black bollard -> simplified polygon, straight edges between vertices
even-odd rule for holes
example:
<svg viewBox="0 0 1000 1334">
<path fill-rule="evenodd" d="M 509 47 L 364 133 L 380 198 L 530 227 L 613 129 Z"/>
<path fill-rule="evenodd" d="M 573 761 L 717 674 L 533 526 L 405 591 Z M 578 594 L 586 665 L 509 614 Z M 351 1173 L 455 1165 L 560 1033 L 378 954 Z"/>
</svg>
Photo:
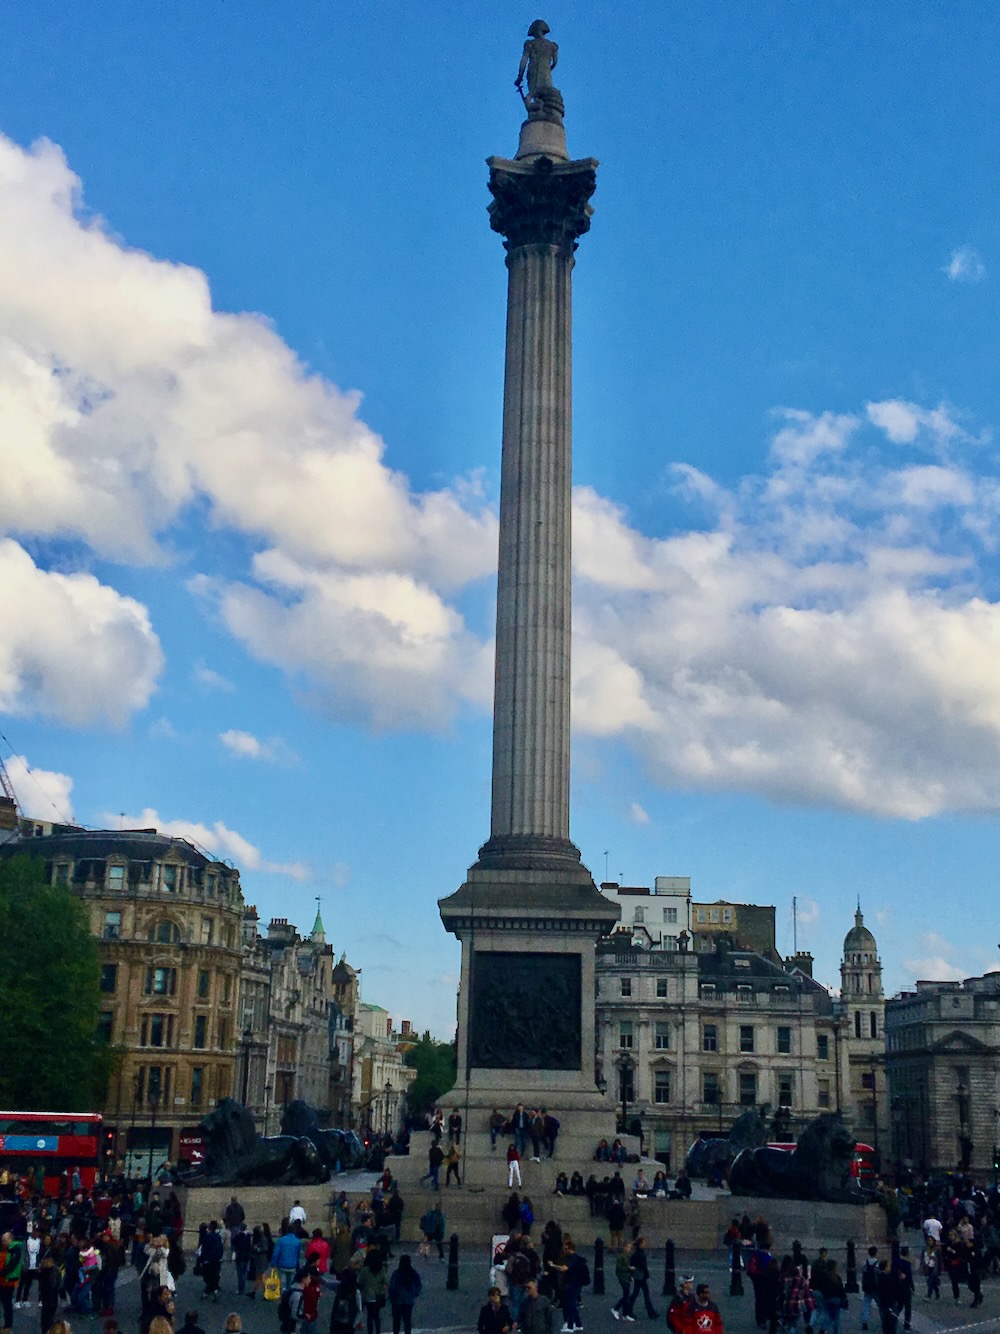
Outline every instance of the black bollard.
<svg viewBox="0 0 1000 1334">
<path fill-rule="evenodd" d="M 594 1244 L 594 1268 L 592 1278 L 592 1293 L 596 1296 L 601 1296 L 605 1294 L 604 1257 L 604 1241 L 602 1237 L 597 1237 Z"/>
<path fill-rule="evenodd" d="M 663 1295 L 672 1297 L 676 1295 L 675 1250 L 673 1241 L 668 1239 L 665 1245 L 665 1265 L 663 1289 Z"/>
<path fill-rule="evenodd" d="M 739 1242 L 732 1244 L 731 1253 L 731 1263 L 730 1296 L 744 1296 L 744 1290 L 742 1278 L 742 1262 Z"/>
<path fill-rule="evenodd" d="M 854 1241 L 850 1239 L 847 1244 L 846 1278 L 845 1287 L 846 1293 L 859 1293 L 859 1288 L 857 1277 L 856 1250 Z"/>
<path fill-rule="evenodd" d="M 449 1256 L 446 1283 L 446 1289 L 454 1291 L 459 1289 L 458 1251 L 459 1241 L 457 1233 L 453 1233 L 450 1238 L 449 1249 Z"/>
</svg>

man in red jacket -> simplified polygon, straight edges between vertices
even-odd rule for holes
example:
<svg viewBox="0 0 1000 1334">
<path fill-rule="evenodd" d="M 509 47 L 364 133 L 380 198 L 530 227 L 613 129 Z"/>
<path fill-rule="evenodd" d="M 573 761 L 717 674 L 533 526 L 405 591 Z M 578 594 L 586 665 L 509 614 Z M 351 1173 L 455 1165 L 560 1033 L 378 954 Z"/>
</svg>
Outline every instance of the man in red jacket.
<svg viewBox="0 0 1000 1334">
<path fill-rule="evenodd" d="M 687 1322 L 687 1334 L 725 1334 L 720 1310 L 711 1299 L 710 1289 L 707 1283 L 697 1285 L 694 1301 L 688 1307 Z"/>
<path fill-rule="evenodd" d="M 690 1334 L 688 1315 L 693 1300 L 694 1276 L 684 1278 L 678 1291 L 669 1304 L 666 1314 L 666 1322 L 671 1334 Z"/>
</svg>

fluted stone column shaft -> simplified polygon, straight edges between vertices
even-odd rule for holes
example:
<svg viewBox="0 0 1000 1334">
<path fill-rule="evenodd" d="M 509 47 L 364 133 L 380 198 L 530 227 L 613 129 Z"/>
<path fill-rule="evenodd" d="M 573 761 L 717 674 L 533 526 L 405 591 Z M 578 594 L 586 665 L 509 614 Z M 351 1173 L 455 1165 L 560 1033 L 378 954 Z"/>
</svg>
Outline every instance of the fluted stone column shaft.
<svg viewBox="0 0 1000 1334">
<path fill-rule="evenodd" d="M 571 583 L 571 279 L 574 257 L 565 246 L 539 243 L 509 249 L 505 384 L 502 456 L 491 835 L 498 838 L 538 835 L 542 839 L 569 840 Z"/>
</svg>

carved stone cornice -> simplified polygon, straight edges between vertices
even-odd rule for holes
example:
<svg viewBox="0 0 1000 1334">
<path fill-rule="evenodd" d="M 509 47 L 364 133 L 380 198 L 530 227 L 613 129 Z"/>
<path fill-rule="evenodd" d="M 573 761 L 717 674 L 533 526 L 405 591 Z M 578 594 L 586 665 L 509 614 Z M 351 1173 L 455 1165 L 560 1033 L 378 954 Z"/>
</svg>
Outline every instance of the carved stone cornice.
<svg viewBox="0 0 1000 1334">
<path fill-rule="evenodd" d="M 490 157 L 489 189 L 493 197 L 489 210 L 491 228 L 506 238 L 505 247 L 509 251 L 528 245 L 555 246 L 569 256 L 577 249 L 578 238 L 589 230 L 593 210 L 589 201 L 596 188 L 596 160 L 590 158 L 560 164 L 543 155 L 523 162 Z"/>
</svg>

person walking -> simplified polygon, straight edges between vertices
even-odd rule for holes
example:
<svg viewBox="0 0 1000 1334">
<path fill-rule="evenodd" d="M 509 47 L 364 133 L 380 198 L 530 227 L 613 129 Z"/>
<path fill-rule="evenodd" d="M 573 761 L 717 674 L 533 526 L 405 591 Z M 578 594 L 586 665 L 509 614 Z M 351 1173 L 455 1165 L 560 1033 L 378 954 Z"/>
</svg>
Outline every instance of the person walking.
<svg viewBox="0 0 1000 1334">
<path fill-rule="evenodd" d="M 388 1294 L 391 1309 L 393 1334 L 412 1334 L 412 1323 L 414 1306 L 422 1291 L 422 1281 L 412 1264 L 411 1258 L 408 1254 L 400 1255 L 398 1266 L 389 1279 Z"/>
<path fill-rule="evenodd" d="M 572 1240 L 567 1236 L 564 1241 L 564 1252 L 562 1265 L 552 1266 L 561 1271 L 564 1277 L 563 1292 L 562 1297 L 564 1321 L 560 1334 L 572 1334 L 583 1329 L 579 1308 L 583 1288 L 590 1285 L 591 1280 L 590 1271 L 584 1258 L 578 1254 Z"/>
<path fill-rule="evenodd" d="M 516 1182 L 518 1187 L 523 1186 L 520 1165 L 520 1154 L 515 1143 L 511 1143 L 508 1148 L 506 1157 L 508 1168 L 508 1188 L 512 1188 Z"/>
<path fill-rule="evenodd" d="M 839 1274 L 837 1262 L 827 1259 L 824 1264 L 822 1303 L 823 1309 L 820 1315 L 819 1324 L 831 1334 L 840 1334 L 840 1326 L 843 1313 L 849 1306 L 845 1285 Z"/>
<path fill-rule="evenodd" d="M 330 1319 L 330 1334 L 353 1334 L 355 1324 L 359 1311 L 359 1297 L 356 1271 L 348 1265 L 338 1275 L 339 1282 L 333 1297 Z"/>
<path fill-rule="evenodd" d="M 446 1173 L 445 1188 L 449 1186 L 453 1175 L 457 1186 L 462 1186 L 459 1174 L 460 1155 L 457 1142 L 453 1139 L 449 1145 L 448 1153 L 444 1160 L 446 1164 Z"/>
<path fill-rule="evenodd" d="M 510 1334 L 514 1321 L 509 1308 L 503 1301 L 500 1287 L 494 1286 L 488 1290 L 488 1300 L 480 1310 L 477 1322 L 477 1334 Z"/>
<path fill-rule="evenodd" d="M 428 1180 L 435 1191 L 440 1189 L 439 1175 L 440 1167 L 444 1159 L 444 1154 L 437 1139 L 434 1139 L 428 1151 L 428 1171 L 420 1179 L 421 1184 Z"/>
<path fill-rule="evenodd" d="M 218 1302 L 224 1248 L 217 1221 L 213 1219 L 209 1224 L 200 1248 L 200 1257 L 201 1271 L 205 1286 L 205 1298 Z"/>
<path fill-rule="evenodd" d="M 611 1309 L 611 1314 L 615 1320 L 621 1319 L 623 1315 L 627 1313 L 631 1291 L 633 1275 L 633 1270 L 631 1260 L 632 1242 L 621 1244 L 615 1262 L 615 1276 L 620 1285 L 621 1294 L 618 1300 Z M 687 1297 L 692 1296 L 689 1290 Z"/>
<path fill-rule="evenodd" d="M 649 1291 L 649 1268 L 644 1237 L 640 1236 L 635 1240 L 631 1258 L 633 1273 L 633 1286 L 624 1314 L 626 1319 L 634 1319 L 634 1311 L 637 1299 L 642 1294 L 648 1319 L 658 1319 L 658 1313 L 653 1306 Z"/>
<path fill-rule="evenodd" d="M 926 1281 L 926 1301 L 939 1300 L 941 1295 L 940 1290 L 941 1258 L 938 1244 L 933 1237 L 928 1236 L 925 1245 L 920 1264 L 921 1272 Z"/>
<path fill-rule="evenodd" d="M 488 1123 L 491 1141 L 491 1151 L 495 1151 L 498 1136 L 502 1133 L 505 1123 L 505 1119 L 498 1109 L 494 1108 L 490 1115 Z"/>
<path fill-rule="evenodd" d="M 281 1279 L 282 1293 L 287 1292 L 292 1286 L 301 1263 L 302 1247 L 301 1241 L 291 1230 L 289 1225 L 285 1223 L 273 1248 L 271 1259 L 271 1264 L 278 1269 Z"/>
<path fill-rule="evenodd" d="M 387 1283 L 381 1253 L 373 1247 L 367 1253 L 358 1275 L 358 1287 L 366 1314 L 367 1334 L 381 1334 L 381 1312 L 386 1303 Z"/>
<path fill-rule="evenodd" d="M 525 1284 L 524 1295 L 517 1321 L 517 1327 L 521 1334 L 553 1334 L 553 1308 L 549 1299 L 539 1294 L 537 1280 L 530 1279 Z"/>
</svg>

